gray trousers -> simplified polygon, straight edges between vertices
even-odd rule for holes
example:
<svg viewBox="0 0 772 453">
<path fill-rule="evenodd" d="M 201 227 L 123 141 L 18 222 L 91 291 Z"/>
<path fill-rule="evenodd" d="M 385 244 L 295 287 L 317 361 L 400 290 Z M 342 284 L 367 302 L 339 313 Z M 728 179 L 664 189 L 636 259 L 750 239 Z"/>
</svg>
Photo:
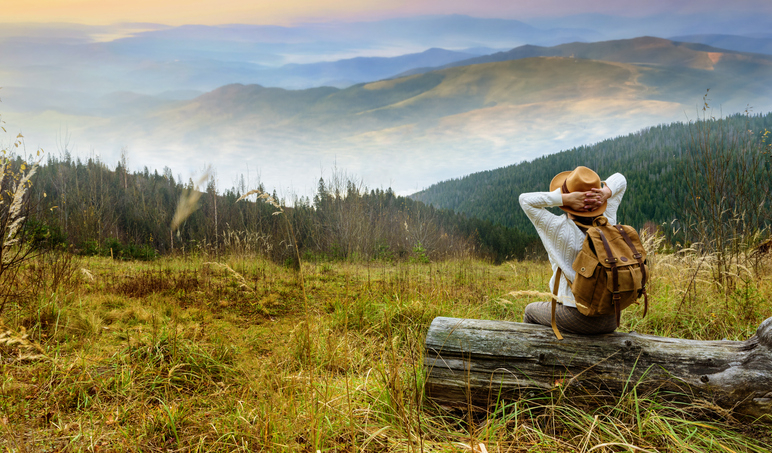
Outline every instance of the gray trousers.
<svg viewBox="0 0 772 453">
<path fill-rule="evenodd" d="M 616 329 L 616 316 L 613 314 L 607 316 L 595 317 L 588 317 L 583 315 L 574 307 L 568 307 L 561 304 L 557 304 L 556 311 L 556 325 L 561 332 L 565 332 L 583 335 L 593 335 L 611 333 Z M 551 326 L 551 302 L 534 302 L 525 307 L 523 322 L 547 326 Z"/>
</svg>

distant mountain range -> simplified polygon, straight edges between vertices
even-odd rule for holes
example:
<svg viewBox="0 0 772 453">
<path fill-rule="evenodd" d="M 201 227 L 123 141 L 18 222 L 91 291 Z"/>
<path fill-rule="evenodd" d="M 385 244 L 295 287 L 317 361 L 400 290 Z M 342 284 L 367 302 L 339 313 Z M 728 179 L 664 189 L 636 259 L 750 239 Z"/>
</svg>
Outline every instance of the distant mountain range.
<svg viewBox="0 0 772 453">
<path fill-rule="evenodd" d="M 717 35 L 692 36 L 693 42 L 684 42 L 646 37 L 633 40 L 622 40 L 591 43 L 571 43 L 548 47 L 529 45 L 521 46 L 508 51 L 451 62 L 439 67 L 416 68 L 398 75 L 403 76 L 423 73 L 447 68 L 536 57 L 566 57 L 636 64 L 645 64 L 663 67 L 677 67 L 712 70 L 719 66 L 730 71 L 742 60 L 763 61 L 772 61 L 772 57 L 730 50 L 734 47 L 761 48 L 765 42 L 772 51 L 772 40 L 755 39 L 751 44 L 750 38 L 730 37 L 721 37 Z M 725 42 L 733 47 L 717 48 L 703 44 L 699 41 L 714 42 Z"/>
<path fill-rule="evenodd" d="M 388 78 L 417 67 L 434 66 L 440 66 L 461 60 L 466 60 L 480 55 L 484 52 L 491 52 L 493 49 L 475 49 L 459 52 L 436 48 L 432 48 L 420 53 L 410 54 L 394 57 L 359 57 L 335 61 L 304 64 L 290 64 L 274 69 L 266 69 L 256 75 L 262 86 L 299 89 L 320 86 L 329 86 L 344 88 L 355 84 Z"/>
<path fill-rule="evenodd" d="M 632 38 L 646 34 L 660 37 L 679 36 L 674 40 L 702 43 L 729 50 L 770 54 L 772 39 L 766 17 L 715 18 L 710 16 L 666 15 L 642 18 L 628 18 L 597 15 L 578 16 L 525 23 L 520 21 L 451 15 L 446 16 L 423 16 L 367 22 L 302 24 L 290 27 L 234 24 L 215 26 L 191 25 L 172 27 L 156 24 L 121 24 L 113 26 L 90 26 L 71 24 L 3 24 L 0 34 L 0 86 L 78 93 L 92 98 L 121 90 L 153 95 L 172 90 L 190 90 L 205 92 L 230 83 L 238 83 L 297 89 L 328 85 L 340 88 L 390 77 L 417 67 L 436 67 L 459 60 L 525 45 L 550 46 L 575 42 L 593 42 Z M 728 34 L 716 35 L 716 30 L 723 30 Z"/>
<path fill-rule="evenodd" d="M 101 95 L 115 91 L 132 91 L 148 95 L 179 89 L 206 91 L 231 83 L 259 84 L 293 89 L 329 85 L 342 87 L 392 76 L 416 66 L 434 66 L 527 43 L 548 45 L 577 40 L 596 40 L 603 36 L 594 30 L 555 27 L 535 28 L 520 21 L 452 16 L 425 16 L 369 22 L 305 24 L 292 27 L 252 25 L 225 25 L 215 26 L 189 25 L 174 27 L 152 24 L 125 24 L 113 27 L 66 24 L 5 24 L 0 33 L 0 59 L 3 63 L 0 78 L 3 87 L 23 87 Z M 448 51 L 428 50 L 432 48 L 453 49 Z"/>
<path fill-rule="evenodd" d="M 159 111 L 154 117 L 159 125 L 185 123 L 185 117 L 197 124 L 204 120 L 210 126 L 221 124 L 231 128 L 247 127 L 267 133 L 281 131 L 304 131 L 338 139 L 405 126 L 431 127 L 440 119 L 473 113 L 488 122 L 504 109 L 566 101 L 609 102 L 657 101 L 684 105 L 695 104 L 708 88 L 714 90 L 714 103 L 741 108 L 749 102 L 761 101 L 763 107 L 772 106 L 772 56 L 732 52 L 697 44 L 678 43 L 658 38 L 638 38 L 631 40 L 568 44 L 547 48 L 524 46 L 509 51 L 449 64 L 441 69 L 408 76 L 353 86 L 347 89 L 319 88 L 293 91 L 254 85 L 228 85 L 175 108 Z"/>
<path fill-rule="evenodd" d="M 81 90 L 67 91 L 62 87 L 52 88 L 5 86 L 2 93 L 5 104 L 15 111 L 39 111 L 50 110 L 88 115 L 113 116 L 174 103 L 174 101 L 193 99 L 205 93 L 197 89 L 172 89 L 176 78 L 177 88 L 188 86 L 201 87 L 199 83 L 189 80 L 193 78 L 202 79 L 207 77 L 207 68 L 184 70 L 172 64 L 156 68 L 164 74 L 151 75 L 139 73 L 134 85 L 149 77 L 169 80 L 162 85 L 170 89 L 157 94 L 144 94 L 127 90 L 113 91 L 103 94 Z M 300 89 L 321 86 L 344 88 L 359 83 L 388 78 L 416 67 L 437 66 L 474 57 L 494 49 L 478 48 L 463 52 L 432 48 L 423 52 L 392 57 L 359 57 L 329 62 L 302 64 L 288 64 L 278 68 L 257 68 L 251 76 L 261 81 L 261 86 Z M 208 74 L 213 78 L 208 83 L 216 87 L 231 84 L 247 76 L 230 65 L 226 65 L 220 69 L 221 74 Z M 238 64 L 243 69 L 249 65 Z M 54 71 L 53 67 L 44 69 Z"/>
<path fill-rule="evenodd" d="M 266 185 L 308 194 L 322 172 L 336 165 L 361 177 L 368 185 L 394 188 L 400 193 L 411 193 L 440 180 L 499 167 L 660 124 L 694 118 L 708 88 L 710 103 L 725 113 L 740 112 L 750 105 L 756 112 L 772 108 L 772 56 L 726 50 L 704 45 L 647 37 L 592 43 L 574 43 L 548 47 L 528 45 L 490 55 L 467 58 L 470 53 L 435 50 L 393 58 L 366 58 L 284 67 L 302 78 L 304 72 L 350 73 L 352 79 L 440 63 L 440 68 L 423 69 L 414 74 L 353 85 L 344 89 L 326 86 L 293 91 L 253 84 L 230 84 L 198 96 L 183 83 L 161 96 L 123 92 L 97 96 L 69 92 L 67 98 L 48 91 L 12 87 L 2 90 L 4 104 L 17 105 L 17 98 L 37 99 L 38 105 L 3 116 L 10 125 L 23 124 L 25 132 L 59 124 L 57 149 L 85 146 L 104 155 L 127 147 L 134 164 L 158 168 L 169 166 L 180 172 L 196 172 L 211 162 L 228 183 L 236 180 L 239 174 L 256 171 Z M 176 29 L 151 32 L 178 39 Z"/>
</svg>

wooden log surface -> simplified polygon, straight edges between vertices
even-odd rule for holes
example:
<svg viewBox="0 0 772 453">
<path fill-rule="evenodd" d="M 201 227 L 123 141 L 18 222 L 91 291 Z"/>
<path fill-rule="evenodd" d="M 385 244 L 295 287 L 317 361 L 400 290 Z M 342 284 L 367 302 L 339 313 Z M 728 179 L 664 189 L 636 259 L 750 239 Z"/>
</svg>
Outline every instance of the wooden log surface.
<svg viewBox="0 0 772 453">
<path fill-rule="evenodd" d="M 706 401 L 744 415 L 759 416 L 772 413 L 772 318 L 765 320 L 758 329 L 756 335 L 745 341 L 698 341 L 619 332 L 594 336 L 564 335 L 564 341 L 557 340 L 550 327 L 512 322 L 438 317 L 433 320 L 427 334 L 425 347 L 426 393 L 430 399 L 444 406 L 489 408 L 502 398 L 516 397 L 520 392 L 538 390 L 551 391 L 561 384 L 565 390 L 620 395 L 635 384 L 639 393 L 648 391 L 675 392 L 681 398 Z"/>
</svg>

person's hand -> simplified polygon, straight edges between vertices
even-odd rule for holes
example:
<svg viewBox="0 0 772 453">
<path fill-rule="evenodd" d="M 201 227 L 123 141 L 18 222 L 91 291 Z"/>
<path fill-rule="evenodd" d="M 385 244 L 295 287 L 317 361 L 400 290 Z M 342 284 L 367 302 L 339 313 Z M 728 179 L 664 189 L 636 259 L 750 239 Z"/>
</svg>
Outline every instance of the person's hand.
<svg viewBox="0 0 772 453">
<path fill-rule="evenodd" d="M 562 194 L 563 206 L 571 209 L 575 211 L 586 211 L 587 202 L 586 204 L 587 195 L 591 192 L 573 192 L 566 194 Z"/>
<path fill-rule="evenodd" d="M 592 211 L 599 208 L 605 202 L 611 197 L 612 193 L 608 186 L 604 186 L 601 188 L 593 188 L 589 191 L 585 193 L 584 203 L 584 207 L 586 211 Z"/>
<path fill-rule="evenodd" d="M 582 212 L 592 211 L 600 207 L 607 199 L 611 197 L 611 191 L 606 185 L 602 188 L 594 188 L 586 192 L 574 192 L 567 194 L 563 194 L 563 206 L 567 207 L 575 211 Z"/>
</svg>

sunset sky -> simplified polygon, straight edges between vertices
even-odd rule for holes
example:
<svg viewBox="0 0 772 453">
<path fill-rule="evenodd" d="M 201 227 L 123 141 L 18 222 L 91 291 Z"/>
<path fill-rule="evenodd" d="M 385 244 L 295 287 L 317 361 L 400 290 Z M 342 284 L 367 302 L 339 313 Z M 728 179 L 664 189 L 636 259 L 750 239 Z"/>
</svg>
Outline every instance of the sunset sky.
<svg viewBox="0 0 772 453">
<path fill-rule="evenodd" d="M 394 0 L 387 2 L 380 0 L 284 0 L 280 2 L 273 0 L 136 0 L 129 2 L 122 0 L 5 0 L 0 8 L 0 22 L 66 22 L 101 25 L 123 22 L 147 22 L 171 25 L 194 24 L 221 24 L 236 23 L 289 25 L 305 22 L 337 20 L 372 20 L 421 14 L 464 14 L 479 17 L 496 17 L 512 19 L 525 19 L 549 16 L 563 16 L 586 13 L 599 13 L 628 16 L 643 16 L 667 12 L 671 14 L 753 12 L 772 13 L 772 3 L 768 0 L 737 0 L 730 2 L 723 0 L 596 0 L 592 1 L 558 0 Z"/>
</svg>

